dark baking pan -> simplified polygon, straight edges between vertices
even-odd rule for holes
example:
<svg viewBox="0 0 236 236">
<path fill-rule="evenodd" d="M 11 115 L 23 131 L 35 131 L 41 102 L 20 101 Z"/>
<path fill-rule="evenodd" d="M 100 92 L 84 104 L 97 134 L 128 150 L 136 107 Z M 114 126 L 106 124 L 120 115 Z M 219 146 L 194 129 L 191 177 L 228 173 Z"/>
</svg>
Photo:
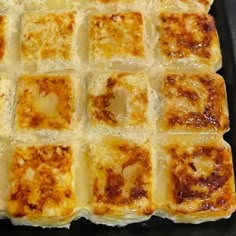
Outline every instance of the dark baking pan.
<svg viewBox="0 0 236 236">
<path fill-rule="evenodd" d="M 21 227 L 14 226 L 7 220 L 0 220 L 0 236 L 10 235 L 17 236 L 30 236 L 28 235 L 41 236 L 49 235 L 54 236 L 65 236 L 74 235 L 78 236 L 83 235 L 124 236 L 132 235 L 159 236 L 165 235 L 172 236 L 199 236 L 227 236 L 236 235 L 236 212 L 230 219 L 215 221 L 217 222 L 209 222 L 197 225 L 185 224 L 175 224 L 169 220 L 153 217 L 149 221 L 142 223 L 132 224 L 122 228 L 114 227 L 109 227 L 101 225 L 97 225 L 93 224 L 88 221 L 81 219 L 72 223 L 70 230 L 64 229 L 45 229 L 19 226 Z M 228 101 L 230 116 L 230 122 L 231 130 L 225 136 L 225 140 L 231 145 L 234 157 L 236 158 L 236 0 L 216 0 L 211 9 L 211 13 L 215 18 L 216 23 L 220 39 L 223 57 L 223 67 L 219 72 L 225 79 L 228 96 Z M 236 159 L 234 159 L 235 165 L 236 163 Z"/>
</svg>

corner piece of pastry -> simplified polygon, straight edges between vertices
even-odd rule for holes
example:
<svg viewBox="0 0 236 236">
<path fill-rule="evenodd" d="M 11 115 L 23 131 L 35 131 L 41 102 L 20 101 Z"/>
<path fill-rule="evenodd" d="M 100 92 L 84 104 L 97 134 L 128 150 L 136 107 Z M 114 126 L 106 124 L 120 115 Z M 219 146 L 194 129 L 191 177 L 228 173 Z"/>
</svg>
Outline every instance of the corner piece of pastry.
<svg viewBox="0 0 236 236">
<path fill-rule="evenodd" d="M 12 218 L 13 223 L 18 224 L 32 225 L 45 227 L 64 226 L 69 225 L 73 215 L 75 206 L 75 200 L 73 163 L 74 159 L 72 147 L 60 145 L 49 145 L 38 146 L 22 144 L 16 144 L 12 152 L 12 160 L 10 164 L 10 187 L 7 205 L 7 212 Z"/>
<path fill-rule="evenodd" d="M 163 181 L 165 182 L 165 193 L 158 205 L 157 214 L 171 219 L 176 222 L 195 223 L 199 223 L 207 221 L 213 221 L 222 218 L 228 218 L 235 210 L 236 205 L 235 198 L 235 192 L 234 173 L 231 150 L 228 144 L 224 142 L 221 138 L 211 137 L 206 138 L 193 135 L 175 135 L 175 137 L 168 138 L 168 141 L 163 145 L 165 160 L 166 167 L 164 173 Z M 162 171 L 161 165 L 158 170 Z"/>
<path fill-rule="evenodd" d="M 185 68 L 193 69 L 198 68 L 207 68 L 216 71 L 221 68 L 221 53 L 217 31 L 215 26 L 214 19 L 211 15 L 202 13 L 161 13 L 158 17 L 158 30 L 160 33 L 160 37 L 157 46 L 157 50 L 163 66 L 172 67 L 176 69 Z"/>
</svg>

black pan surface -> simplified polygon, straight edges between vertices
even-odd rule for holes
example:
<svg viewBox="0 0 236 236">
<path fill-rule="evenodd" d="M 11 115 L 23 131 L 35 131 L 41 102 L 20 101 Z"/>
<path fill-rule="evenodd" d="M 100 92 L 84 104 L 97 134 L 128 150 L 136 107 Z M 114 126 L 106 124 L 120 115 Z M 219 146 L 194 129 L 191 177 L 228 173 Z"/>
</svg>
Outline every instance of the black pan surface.
<svg viewBox="0 0 236 236">
<path fill-rule="evenodd" d="M 175 224 L 169 220 L 153 217 L 147 222 L 129 225 L 123 228 L 115 227 L 109 227 L 101 225 L 96 225 L 86 220 L 81 219 L 72 223 L 70 230 L 64 229 L 45 229 L 19 226 L 14 226 L 7 220 L 0 220 L 0 236 L 28 236 L 32 235 L 37 236 L 69 236 L 74 235 L 79 236 L 83 235 L 110 236 L 128 236 L 133 235 L 137 236 L 141 235 L 148 236 L 199 236 L 236 236 L 236 213 L 229 219 L 195 225 L 187 224 Z M 233 153 L 236 171 L 236 0 L 215 0 L 210 13 L 214 16 L 219 35 L 223 57 L 223 67 L 219 72 L 225 79 L 227 89 L 230 118 L 230 124 L 231 130 L 224 136 L 226 141 L 231 145 Z"/>
</svg>

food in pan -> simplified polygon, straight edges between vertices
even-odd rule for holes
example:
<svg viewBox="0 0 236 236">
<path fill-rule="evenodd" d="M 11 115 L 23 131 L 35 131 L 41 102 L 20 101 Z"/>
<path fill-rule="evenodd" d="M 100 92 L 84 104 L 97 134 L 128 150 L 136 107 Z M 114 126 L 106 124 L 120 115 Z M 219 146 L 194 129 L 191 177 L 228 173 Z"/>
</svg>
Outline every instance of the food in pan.
<svg viewBox="0 0 236 236">
<path fill-rule="evenodd" d="M 0 218 L 10 218 L 13 224 L 47 227 L 69 227 L 71 222 L 83 217 L 97 224 L 124 226 L 131 223 L 144 221 L 156 216 L 170 219 L 175 222 L 198 223 L 230 217 L 236 207 L 232 153 L 229 145 L 223 140 L 223 134 L 229 130 L 229 118 L 225 85 L 224 79 L 217 72 L 222 62 L 219 40 L 213 17 L 207 13 L 213 1 L 153 0 L 149 1 L 131 0 L 96 0 L 92 1 L 76 0 L 43 0 L 39 1 L 22 0 L 0 1 L 0 152 Z"/>
</svg>

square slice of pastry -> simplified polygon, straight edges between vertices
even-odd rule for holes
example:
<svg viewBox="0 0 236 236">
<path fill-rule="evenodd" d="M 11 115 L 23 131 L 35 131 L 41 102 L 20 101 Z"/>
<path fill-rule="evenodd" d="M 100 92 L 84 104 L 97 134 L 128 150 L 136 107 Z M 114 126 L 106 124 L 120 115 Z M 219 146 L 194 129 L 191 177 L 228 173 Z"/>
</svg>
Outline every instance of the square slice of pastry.
<svg viewBox="0 0 236 236">
<path fill-rule="evenodd" d="M 122 127 L 126 126 L 141 127 L 147 124 L 148 90 L 147 86 L 148 82 L 147 75 L 143 72 L 117 72 L 99 73 L 99 72 L 91 75 L 88 84 L 88 108 L 89 120 L 92 125 L 96 126 L 105 125 L 115 127 Z"/>
<path fill-rule="evenodd" d="M 41 65 L 50 69 L 54 69 L 63 66 L 66 68 L 70 67 L 76 52 L 75 43 L 76 45 L 75 28 L 76 14 L 73 12 L 28 12 L 23 15 L 21 25 L 21 43 L 20 41 L 21 57 L 23 63 L 28 64 L 34 64 Z"/>
<path fill-rule="evenodd" d="M 138 61 L 145 58 L 144 31 L 144 20 L 142 14 L 138 12 L 123 12 L 125 13 L 104 14 L 94 15 L 90 17 L 89 24 L 89 55 L 90 61 L 97 63 L 105 62 L 131 60 Z"/>
<path fill-rule="evenodd" d="M 209 68 L 215 71 L 221 68 L 221 52 L 217 33 L 213 17 L 207 14 L 187 13 L 160 13 L 158 20 L 159 22 L 157 30 L 161 34 L 157 45 L 157 49 L 161 62 L 165 66 L 172 67 L 176 69 L 184 68 L 188 68 L 191 70 L 197 68 Z"/>
<path fill-rule="evenodd" d="M 111 136 L 104 136 L 100 142 L 95 143 L 91 143 L 91 147 L 89 152 L 91 173 L 92 193 L 92 206 L 94 215 L 114 218 L 118 221 L 112 223 L 122 222 L 122 218 L 124 218 L 123 224 L 126 224 L 124 215 L 136 215 L 140 217 L 152 214 L 152 167 L 151 152 L 149 148 L 149 143 L 143 143 L 141 144 Z M 133 218 L 134 221 L 138 219 Z"/>
<path fill-rule="evenodd" d="M 225 132 L 229 129 L 229 124 L 227 102 L 224 79 L 220 75 L 213 73 L 198 74 L 176 73 L 166 73 L 161 84 L 160 90 L 161 92 L 163 101 L 161 114 L 157 122 L 159 129 L 170 132 L 180 131 L 201 132 L 217 132 Z"/>
<path fill-rule="evenodd" d="M 165 181 L 165 196 L 159 206 L 159 210 L 164 212 L 173 220 L 177 222 L 184 222 L 197 223 L 215 220 L 221 218 L 227 218 L 232 214 L 235 209 L 235 197 L 234 174 L 232 159 L 232 154 L 229 146 L 219 137 L 215 137 L 211 136 L 201 137 L 194 135 L 177 135 L 168 138 L 164 146 L 164 155 L 168 166 L 165 170 L 165 175 L 162 180 Z"/>
<path fill-rule="evenodd" d="M 156 1 L 161 3 L 160 4 L 161 11 L 174 11 L 190 12 L 208 12 L 213 2 L 213 0 L 173 0 L 158 0 Z"/>
<path fill-rule="evenodd" d="M 54 73 L 50 74 L 27 75 L 21 76 L 18 81 L 17 94 L 15 121 L 15 125 L 17 129 L 34 130 L 46 129 L 51 130 L 64 130 L 71 129 L 74 121 L 75 103 L 74 84 L 72 78 L 72 74 L 59 74 Z"/>
<path fill-rule="evenodd" d="M 10 180 L 10 187 L 7 205 L 8 212 L 14 223 L 39 225 L 44 227 L 57 226 L 63 226 L 68 225 L 74 212 L 75 202 L 74 180 L 73 165 L 74 158 L 73 154 L 73 150 L 71 146 L 51 145 L 38 146 L 22 144 L 18 144 L 13 148 L 12 159 L 10 169 L 11 173 Z"/>
</svg>

